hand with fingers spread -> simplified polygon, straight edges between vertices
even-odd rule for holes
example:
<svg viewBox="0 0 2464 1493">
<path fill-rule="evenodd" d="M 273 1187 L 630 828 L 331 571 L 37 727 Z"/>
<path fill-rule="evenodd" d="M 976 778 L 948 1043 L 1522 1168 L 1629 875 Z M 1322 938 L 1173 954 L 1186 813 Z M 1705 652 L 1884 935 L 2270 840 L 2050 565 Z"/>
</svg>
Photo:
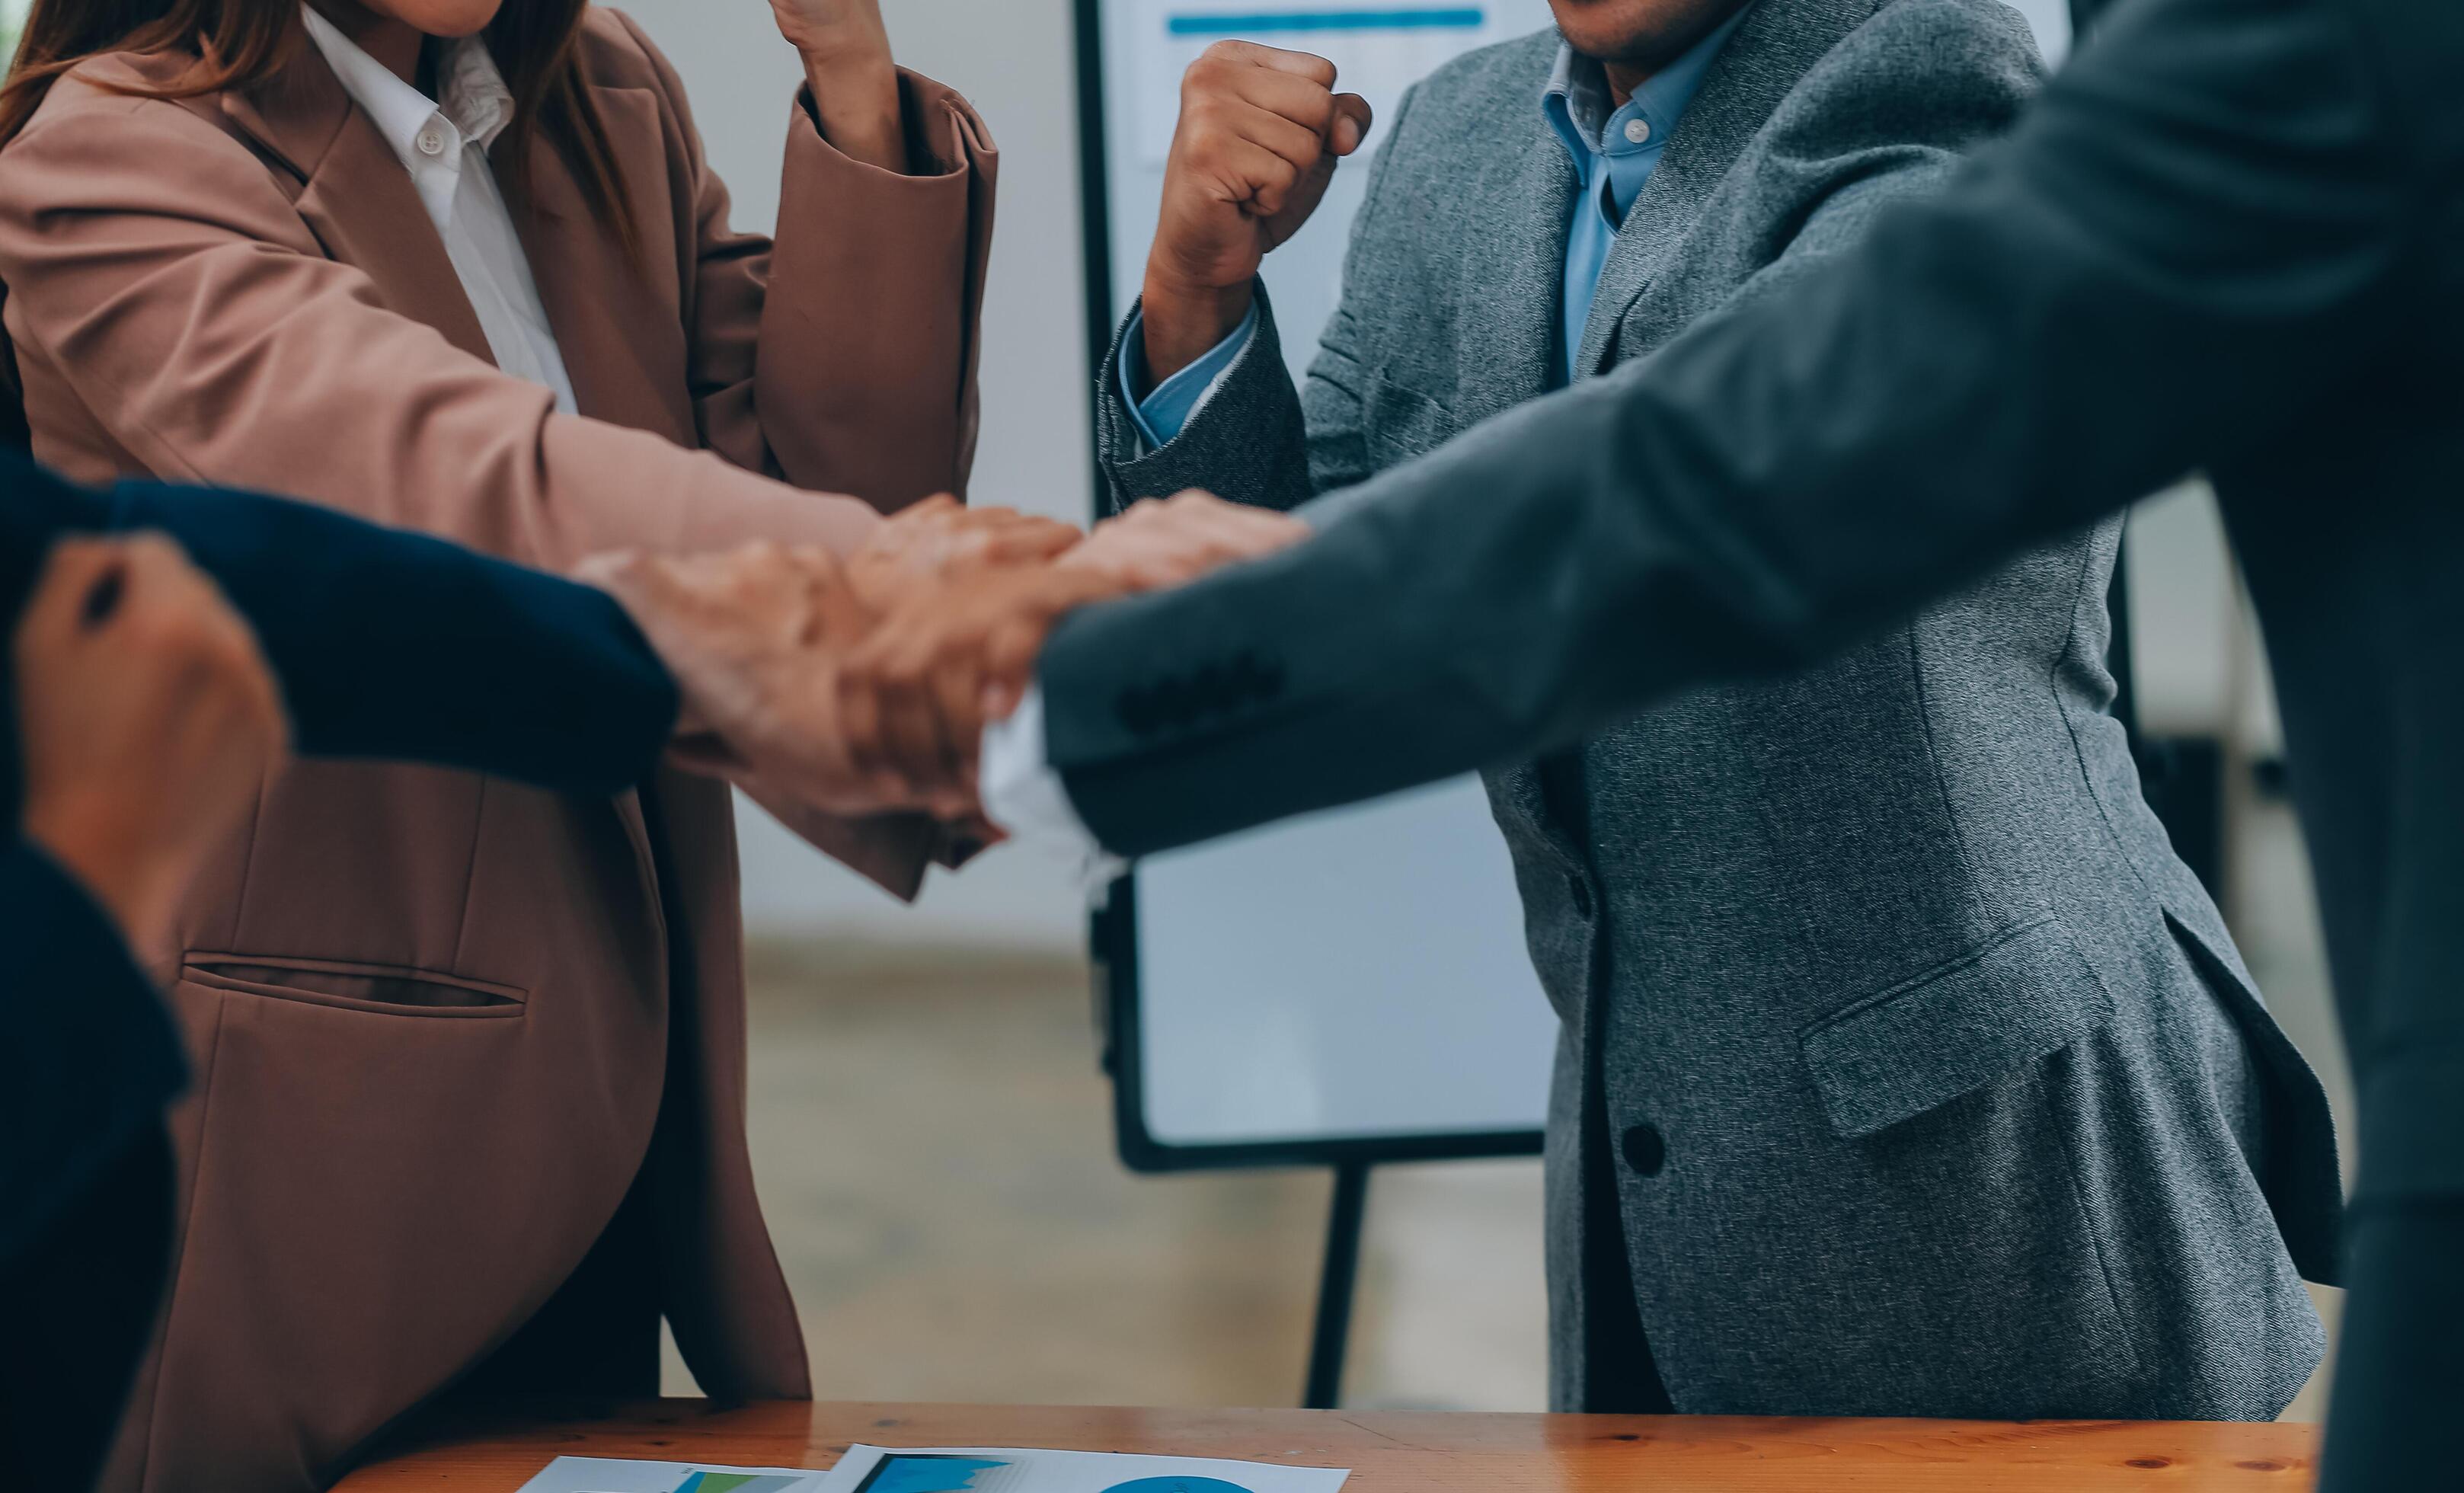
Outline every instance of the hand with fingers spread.
<svg viewBox="0 0 2464 1493">
<path fill-rule="evenodd" d="M 63 540 L 54 548 L 15 636 L 14 662 L 23 781 L 22 832 L 78 880 L 140 948 L 165 939 L 177 899 L 222 839 L 243 822 L 263 778 L 286 748 L 289 729 L 278 692 L 253 631 L 210 581 L 167 538 L 140 535 L 130 538 Z"/>
<path fill-rule="evenodd" d="M 1158 382 L 1195 362 L 1234 330 L 1247 314 L 1255 276 L 1265 255 L 1296 233 L 1321 201 L 1340 159 L 1360 149 L 1372 124 L 1372 110 L 1358 95 L 1334 93 L 1338 70 L 1325 58 L 1243 41 L 1221 41 L 1211 46 L 1183 77 L 1180 116 L 1168 159 L 1161 209 L 1143 286 L 1144 350 L 1149 377 Z"/>
<path fill-rule="evenodd" d="M 1126 590 L 1156 589 L 1186 583 L 1222 565 L 1273 553 L 1306 538 L 1311 531 L 1306 522 L 1286 513 L 1224 500 L 1197 489 L 1164 499 L 1143 499 L 1105 524 L 1057 561 L 1064 568 L 1093 568 L 1120 582 Z"/>
<path fill-rule="evenodd" d="M 846 559 L 847 577 L 859 601 L 876 614 L 888 612 L 905 595 L 924 585 L 980 569 L 1036 563 L 1053 560 L 1078 545 L 1086 537 L 1072 525 L 1002 508 L 967 508 L 949 495 L 935 495 L 903 509 L 876 527 L 866 542 Z"/>
</svg>

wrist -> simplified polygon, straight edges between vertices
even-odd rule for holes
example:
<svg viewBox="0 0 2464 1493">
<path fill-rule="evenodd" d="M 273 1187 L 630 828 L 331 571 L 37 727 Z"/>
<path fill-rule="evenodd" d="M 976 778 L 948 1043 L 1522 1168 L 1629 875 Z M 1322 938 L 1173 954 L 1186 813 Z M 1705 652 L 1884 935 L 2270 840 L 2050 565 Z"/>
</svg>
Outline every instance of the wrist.
<svg viewBox="0 0 2464 1493">
<path fill-rule="evenodd" d="M 824 138 L 842 153 L 866 164 L 901 174 L 907 171 L 906 133 L 901 90 L 895 65 L 887 50 L 813 51 L 803 53 L 805 77 L 813 102 L 816 124 Z"/>
<path fill-rule="evenodd" d="M 818 93 L 825 85 L 836 95 L 876 98 L 885 92 L 895 93 L 897 69 L 892 55 L 886 47 L 856 44 L 841 45 L 810 45 L 799 50 L 805 75 Z"/>
<path fill-rule="evenodd" d="M 1242 324 L 1254 301 L 1254 276 L 1230 287 L 1179 283 L 1150 269 L 1141 295 L 1141 322 L 1150 389 L 1205 356 Z"/>
</svg>

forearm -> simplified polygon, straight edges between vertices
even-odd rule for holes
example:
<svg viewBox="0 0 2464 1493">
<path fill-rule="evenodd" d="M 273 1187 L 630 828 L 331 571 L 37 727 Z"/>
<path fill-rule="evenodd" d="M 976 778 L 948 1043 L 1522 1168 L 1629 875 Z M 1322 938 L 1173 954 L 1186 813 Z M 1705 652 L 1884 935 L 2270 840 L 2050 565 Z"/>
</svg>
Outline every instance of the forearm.
<svg viewBox="0 0 2464 1493">
<path fill-rule="evenodd" d="M 808 96 L 815 121 L 825 140 L 852 160 L 880 170 L 903 174 L 909 169 L 909 126 L 896 70 L 886 55 L 850 62 L 808 56 L 804 59 Z"/>
<path fill-rule="evenodd" d="M 1156 408 L 1158 395 L 1151 389 L 1143 407 L 1131 395 L 1138 385 L 1140 307 L 1125 320 L 1099 376 L 1098 438 L 1106 482 L 1115 512 L 1146 498 L 1163 498 L 1195 487 L 1234 501 L 1287 511 L 1308 500 L 1316 491 L 1308 451 L 1316 435 L 1285 363 L 1270 299 L 1261 290 L 1254 303 L 1254 327 L 1195 407 Z M 1340 409 L 1320 409 L 1330 425 L 1349 425 Z"/>
<path fill-rule="evenodd" d="M 710 364 L 737 366 L 743 393 L 704 399 L 705 429 L 715 449 L 740 462 L 766 458 L 798 487 L 856 494 L 885 512 L 935 493 L 964 494 L 973 459 L 983 286 L 990 243 L 998 159 L 980 121 L 961 97 L 937 83 L 911 74 L 900 76 L 919 151 L 913 174 L 893 174 L 850 159 L 800 118 L 791 121 L 777 240 L 759 271 L 715 259 L 705 264 L 701 345 Z M 758 329 L 757 344 L 731 351 L 729 340 Z"/>
<path fill-rule="evenodd" d="M 1425 458 L 1314 506 L 1317 541 L 1176 594 L 1101 607 L 1065 623 L 1042 661 L 1056 757 L 1089 821 L 1116 849 L 1160 849 L 1135 821 L 1150 812 L 1186 840 L 1411 785 L 1570 742 L 1682 687 L 1819 658 L 2008 553 L 2129 501 L 2256 438 L 2390 334 L 2404 273 L 2405 162 L 2330 6 L 2293 11 L 2256 0 L 2187 0 L 2121 16 L 2011 143 L 1969 167 L 1940 199 L 1892 209 L 1859 249 L 1809 271 L 1793 287 L 1700 325 L 1650 359 L 1502 416 Z M 1267 661 L 1277 692 L 1139 734 L 1108 718 L 1121 659 L 1149 678 L 1193 676 L 1243 654 Z M 1273 786 L 1183 815 L 1169 805 L 1219 758 Z M 2229 32 L 2267 87 L 2216 79 L 2214 35 Z"/>
</svg>

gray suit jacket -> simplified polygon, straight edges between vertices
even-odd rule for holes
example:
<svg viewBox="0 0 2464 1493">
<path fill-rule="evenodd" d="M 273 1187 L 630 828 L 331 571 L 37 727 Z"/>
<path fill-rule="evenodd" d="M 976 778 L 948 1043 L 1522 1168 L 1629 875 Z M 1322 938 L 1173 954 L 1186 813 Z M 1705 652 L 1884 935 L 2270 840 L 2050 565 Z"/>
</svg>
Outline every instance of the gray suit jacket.
<svg viewBox="0 0 2464 1493">
<path fill-rule="evenodd" d="M 2315 1367 L 2321 1338 L 2296 1268 L 2329 1279 L 2339 1195 L 2330 1125 L 2317 1083 L 2265 1013 L 2216 912 L 2146 808 L 2110 704 L 2105 602 L 2118 525 L 2109 523 L 2026 557 L 1918 619 L 1791 680 L 1703 691 L 1593 733 L 1573 774 L 1481 756 L 1519 875 L 1535 965 L 1564 1022 L 1549 1157 L 1554 1397 L 1562 1407 L 1618 1408 L 1625 1363 L 1643 1352 L 1613 1325 L 1638 1316 L 1677 1409 L 1731 1413 L 2270 1417 Z M 1107 473 L 1120 501 L 1194 486 L 1285 508 L 1407 463 L 1546 389 L 1573 174 L 1536 102 L 1557 43 L 1547 33 L 1467 56 L 1415 90 L 1390 127 L 1354 235 L 1343 302 L 1297 395 L 1270 322 L 1176 441 L 1145 453 L 1106 368 L 1099 414 Z M 1714 67 L 1619 236 L 1575 364 L 1587 376 L 1638 362 L 1698 318 L 1763 297 L 1857 242 L 1884 205 L 1942 186 L 1963 151 L 2013 122 L 2036 78 L 2025 25 L 1994 0 L 1761 0 Z M 1089 695 L 1051 730 L 1074 800 L 1109 845 L 1135 851 L 1254 820 L 1252 800 L 1149 764 L 1148 740 L 1207 732 L 1223 715 L 1199 677 Z M 1537 511 L 1419 536 L 1412 559 L 1464 598 L 1548 585 L 1564 532 Z M 1452 710 L 1521 715 L 1552 675 L 1523 667 L 1525 637 L 1485 636 L 1469 617 L 1425 682 Z M 1375 791 L 1355 759 L 1269 750 L 1234 769 L 1294 806 Z M 1417 716 L 1375 771 L 1398 783 L 1454 749 L 1444 713 Z M 1295 584 L 1276 634 L 1296 648 L 1354 596 Z M 1244 648 L 1212 676 L 1301 684 L 1291 656 Z M 1568 660 L 1638 647 L 1643 633 L 1593 626 L 1551 643 Z M 1356 703 L 1374 714 L 1405 709 L 1372 674 Z M 1375 629 L 1401 647 L 1427 620 L 1397 611 Z M 1067 631 L 1055 654 L 1094 663 Z M 1265 711 L 1313 713 L 1298 692 Z"/>
</svg>

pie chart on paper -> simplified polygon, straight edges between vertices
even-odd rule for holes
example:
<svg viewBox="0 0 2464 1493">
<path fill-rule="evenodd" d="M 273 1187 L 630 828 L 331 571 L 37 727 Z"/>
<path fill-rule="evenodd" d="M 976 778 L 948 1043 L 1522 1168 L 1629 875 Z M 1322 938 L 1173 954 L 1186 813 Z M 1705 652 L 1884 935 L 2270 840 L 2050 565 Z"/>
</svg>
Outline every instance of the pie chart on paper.
<svg viewBox="0 0 2464 1493">
<path fill-rule="evenodd" d="M 1141 1479 L 1115 1485 L 1104 1493 L 1252 1493 L 1248 1488 L 1216 1479 L 1192 1477 L 1161 1477 Z"/>
</svg>

